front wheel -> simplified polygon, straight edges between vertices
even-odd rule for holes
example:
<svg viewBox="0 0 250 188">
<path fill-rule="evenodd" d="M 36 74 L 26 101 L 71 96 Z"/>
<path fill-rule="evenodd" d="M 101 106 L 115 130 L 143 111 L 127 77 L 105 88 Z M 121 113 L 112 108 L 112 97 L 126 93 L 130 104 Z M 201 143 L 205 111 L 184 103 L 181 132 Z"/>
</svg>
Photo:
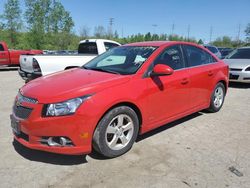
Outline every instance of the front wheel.
<svg viewBox="0 0 250 188">
<path fill-rule="evenodd" d="M 94 133 L 93 142 L 93 146 L 96 151 L 106 157 L 110 158 L 119 156 L 127 152 L 132 146 L 135 141 L 138 134 L 139 128 L 139 123 L 137 115 L 134 110 L 129 107 L 125 106 L 121 106 L 115 108 L 111 110 L 100 120 Z"/>
<path fill-rule="evenodd" d="M 221 108 L 224 102 L 225 94 L 225 87 L 220 81 L 216 86 L 212 94 L 210 102 L 210 107 L 208 109 L 209 111 L 214 112 L 218 112 Z"/>
</svg>

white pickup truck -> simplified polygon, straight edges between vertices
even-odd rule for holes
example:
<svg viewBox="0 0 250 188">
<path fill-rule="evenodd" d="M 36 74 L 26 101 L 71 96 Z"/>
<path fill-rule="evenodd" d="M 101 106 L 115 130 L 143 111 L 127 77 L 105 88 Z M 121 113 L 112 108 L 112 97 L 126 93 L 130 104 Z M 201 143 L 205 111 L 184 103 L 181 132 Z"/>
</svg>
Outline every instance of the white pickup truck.
<svg viewBox="0 0 250 188">
<path fill-rule="evenodd" d="M 102 39 L 90 39 L 86 40 L 80 41 L 78 48 L 78 55 L 20 55 L 20 67 L 18 71 L 20 76 L 27 82 L 38 77 L 42 76 L 67 69 L 81 66 L 93 59 L 95 57 L 114 47 L 120 46 L 120 44 L 114 41 Z"/>
</svg>

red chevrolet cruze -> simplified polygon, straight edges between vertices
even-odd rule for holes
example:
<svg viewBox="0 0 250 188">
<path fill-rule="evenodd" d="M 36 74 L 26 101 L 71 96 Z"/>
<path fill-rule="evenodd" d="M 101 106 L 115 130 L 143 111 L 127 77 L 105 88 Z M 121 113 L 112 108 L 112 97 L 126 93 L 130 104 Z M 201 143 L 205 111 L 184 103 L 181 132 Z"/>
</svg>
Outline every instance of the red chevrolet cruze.
<svg viewBox="0 0 250 188">
<path fill-rule="evenodd" d="M 213 112 L 219 111 L 223 104 L 228 85 L 228 66 L 206 49 L 193 43 L 181 42 L 165 42 L 146 42 L 130 44 L 115 48 L 97 57 L 82 67 L 57 73 L 34 80 L 22 87 L 16 97 L 11 118 L 11 123 L 15 139 L 28 148 L 63 154 L 86 154 L 91 152 L 92 148 L 106 157 L 116 157 L 128 151 L 136 140 L 137 136 L 172 121 L 204 109 L 208 109 Z"/>
</svg>

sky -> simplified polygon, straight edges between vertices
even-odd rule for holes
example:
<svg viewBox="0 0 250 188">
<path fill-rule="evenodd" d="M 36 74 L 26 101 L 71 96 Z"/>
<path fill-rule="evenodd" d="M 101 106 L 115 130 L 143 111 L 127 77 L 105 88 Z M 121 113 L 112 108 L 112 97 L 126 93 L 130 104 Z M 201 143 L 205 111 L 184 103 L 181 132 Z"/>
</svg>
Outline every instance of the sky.
<svg viewBox="0 0 250 188">
<path fill-rule="evenodd" d="M 101 25 L 108 28 L 110 18 L 114 18 L 113 31 L 117 30 L 118 34 L 121 36 L 126 36 L 139 33 L 144 34 L 148 32 L 160 34 L 163 33 L 170 34 L 172 33 L 187 37 L 189 32 L 189 37 L 194 37 L 198 40 L 201 39 L 206 42 L 210 42 L 210 36 L 213 41 L 218 37 L 226 35 L 235 40 L 240 32 L 240 38 L 244 40 L 245 36 L 244 30 L 245 30 L 247 23 L 250 23 L 250 0 L 93 0 L 89 1 L 85 0 L 61 0 L 62 3 L 67 11 L 69 11 L 75 23 L 74 32 L 79 33 L 81 27 L 87 26 L 89 28 L 91 33 L 93 33 L 95 26 Z M 3 11 L 3 5 L 8 0 L 0 0 L 0 15 Z M 21 0 L 22 9 L 24 9 L 24 0 Z"/>
</svg>

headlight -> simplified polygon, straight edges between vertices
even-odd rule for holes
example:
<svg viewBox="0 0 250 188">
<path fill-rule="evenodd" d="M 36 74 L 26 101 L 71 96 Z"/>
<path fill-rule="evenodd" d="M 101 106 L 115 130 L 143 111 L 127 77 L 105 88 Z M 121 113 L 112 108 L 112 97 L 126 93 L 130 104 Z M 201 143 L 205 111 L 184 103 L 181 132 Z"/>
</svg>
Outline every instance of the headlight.
<svg viewBox="0 0 250 188">
<path fill-rule="evenodd" d="M 246 68 L 245 71 L 250 71 L 250 66 Z"/>
<path fill-rule="evenodd" d="M 82 103 L 90 97 L 90 95 L 82 97 L 81 97 L 68 100 L 63 102 L 52 104 L 48 104 L 46 110 L 46 116 L 60 116 L 74 114 L 75 112 Z"/>
</svg>

